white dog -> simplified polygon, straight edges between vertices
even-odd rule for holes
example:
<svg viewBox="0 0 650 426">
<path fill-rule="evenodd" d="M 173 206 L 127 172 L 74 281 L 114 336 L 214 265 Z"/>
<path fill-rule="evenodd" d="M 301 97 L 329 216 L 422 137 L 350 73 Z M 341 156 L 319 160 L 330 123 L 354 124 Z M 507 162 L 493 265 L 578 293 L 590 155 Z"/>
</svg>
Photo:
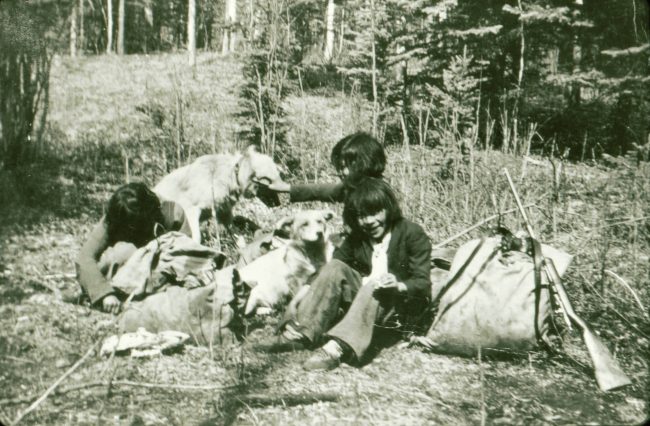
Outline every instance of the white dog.
<svg viewBox="0 0 650 426">
<path fill-rule="evenodd" d="M 219 223 L 229 226 L 232 220 L 232 209 L 242 195 L 250 199 L 257 194 L 259 182 L 265 185 L 282 181 L 277 166 L 269 156 L 259 153 L 254 146 L 250 146 L 243 155 L 239 154 L 218 154 L 201 156 L 192 163 L 175 170 L 163 178 L 153 190 L 162 198 L 176 202 L 183 207 L 195 241 L 200 242 L 200 219 L 210 211 Z"/>
<path fill-rule="evenodd" d="M 242 280 L 253 287 L 247 302 L 244 313 L 249 314 L 256 310 L 258 314 L 269 313 L 273 307 L 285 301 L 289 296 L 293 295 L 303 286 L 308 283 L 310 278 L 326 263 L 331 259 L 334 247 L 329 238 L 329 221 L 334 217 L 334 213 L 330 211 L 315 210 L 299 211 L 293 216 L 282 221 L 282 226 L 290 226 L 290 241 L 285 245 L 269 252 L 242 267 L 239 271 Z"/>
</svg>

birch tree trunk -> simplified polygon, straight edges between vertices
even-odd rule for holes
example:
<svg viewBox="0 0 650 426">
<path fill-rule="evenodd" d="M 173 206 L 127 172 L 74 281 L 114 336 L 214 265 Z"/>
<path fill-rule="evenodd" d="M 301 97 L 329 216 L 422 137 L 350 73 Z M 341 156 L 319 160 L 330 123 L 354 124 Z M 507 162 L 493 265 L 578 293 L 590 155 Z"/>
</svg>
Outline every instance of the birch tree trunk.
<svg viewBox="0 0 650 426">
<path fill-rule="evenodd" d="M 249 0 L 248 3 L 249 18 L 248 31 L 248 41 L 249 47 L 252 47 L 255 39 L 256 39 L 255 13 L 255 9 L 254 0 Z"/>
<path fill-rule="evenodd" d="M 335 33 L 334 28 L 335 14 L 336 6 L 334 0 L 328 0 L 326 15 L 326 37 L 325 44 L 324 57 L 326 61 L 330 61 L 333 57 L 334 45 Z"/>
<path fill-rule="evenodd" d="M 572 43 L 572 65 L 571 70 L 572 74 L 576 74 L 580 72 L 580 69 L 582 58 L 581 40 L 576 32 L 573 36 Z M 574 106 L 578 106 L 581 102 L 581 87 L 579 83 L 572 83 L 570 89 L 571 93 L 571 97 L 570 101 Z M 574 6 L 578 7 L 582 6 L 582 1 L 576 1 Z"/>
<path fill-rule="evenodd" d="M 224 28 L 222 46 L 222 53 L 226 54 L 235 50 L 236 36 L 234 29 L 234 25 L 237 19 L 236 8 L 236 0 L 225 0 Z"/>
<path fill-rule="evenodd" d="M 372 48 L 371 52 L 372 66 L 372 85 L 373 101 L 372 134 L 376 136 L 377 135 L 378 113 L 378 101 L 377 78 L 376 53 L 375 24 L 375 4 L 374 0 L 370 0 L 371 14 L 371 22 Z"/>
<path fill-rule="evenodd" d="M 70 57 L 77 57 L 77 4 L 73 2 L 72 9 L 70 19 Z"/>
<path fill-rule="evenodd" d="M 85 0 L 79 0 L 79 30 L 78 45 L 79 47 L 78 52 L 79 56 L 84 54 L 84 48 L 85 44 L 84 39 L 84 13 L 85 15 L 84 4 Z"/>
<path fill-rule="evenodd" d="M 125 36 L 124 38 L 125 26 L 125 0 L 119 0 L 118 9 L 118 30 L 117 51 L 118 55 L 122 55 L 125 53 L 124 48 L 124 44 Z"/>
<path fill-rule="evenodd" d="M 107 0 L 107 46 L 106 53 L 108 54 L 112 53 L 113 47 L 113 5 L 112 0 Z"/>
<path fill-rule="evenodd" d="M 195 66 L 196 62 L 196 31 L 195 27 L 196 11 L 196 0 L 189 0 L 188 9 L 188 15 L 187 36 L 188 42 L 189 64 L 191 66 Z"/>
</svg>

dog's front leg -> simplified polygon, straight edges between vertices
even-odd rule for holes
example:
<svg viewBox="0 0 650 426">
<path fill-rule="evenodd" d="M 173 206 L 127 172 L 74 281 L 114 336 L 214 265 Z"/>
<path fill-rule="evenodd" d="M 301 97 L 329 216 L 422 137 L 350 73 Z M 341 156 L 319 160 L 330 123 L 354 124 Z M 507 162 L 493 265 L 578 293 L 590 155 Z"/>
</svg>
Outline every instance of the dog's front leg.
<svg viewBox="0 0 650 426">
<path fill-rule="evenodd" d="M 185 215 L 191 230 L 193 240 L 198 243 L 202 243 L 201 242 L 200 221 L 201 209 L 197 207 L 190 207 L 185 209 Z"/>
<path fill-rule="evenodd" d="M 234 239 L 231 226 L 233 221 L 233 215 L 232 210 L 234 204 L 226 200 L 219 204 L 213 204 L 212 209 L 212 214 L 216 227 L 216 234 L 215 236 L 219 250 L 221 250 L 221 240 L 224 235 Z"/>
</svg>

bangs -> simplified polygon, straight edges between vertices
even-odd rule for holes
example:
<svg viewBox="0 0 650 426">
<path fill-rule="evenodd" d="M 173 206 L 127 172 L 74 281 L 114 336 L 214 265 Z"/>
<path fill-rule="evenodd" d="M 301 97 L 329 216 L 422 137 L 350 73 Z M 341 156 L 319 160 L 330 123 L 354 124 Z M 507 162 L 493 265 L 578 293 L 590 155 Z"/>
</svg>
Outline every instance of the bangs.
<svg viewBox="0 0 650 426">
<path fill-rule="evenodd" d="M 359 191 L 350 197 L 349 204 L 350 209 L 355 212 L 358 217 L 375 214 L 393 204 L 391 199 L 383 191 L 371 191 L 363 192 Z"/>
</svg>

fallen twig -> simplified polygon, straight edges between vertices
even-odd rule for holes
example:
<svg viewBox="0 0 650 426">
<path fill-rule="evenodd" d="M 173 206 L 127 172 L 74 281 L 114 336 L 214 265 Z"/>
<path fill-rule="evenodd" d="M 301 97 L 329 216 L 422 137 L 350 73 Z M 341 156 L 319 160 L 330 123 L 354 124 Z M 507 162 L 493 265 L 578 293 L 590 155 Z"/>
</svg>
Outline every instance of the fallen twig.
<svg viewBox="0 0 650 426">
<path fill-rule="evenodd" d="M 470 232 L 491 221 L 498 218 L 503 215 L 512 213 L 517 212 L 518 208 L 513 208 L 488 217 L 477 223 L 452 236 L 432 247 L 433 250 L 438 249 L 445 246 L 451 242 Z M 535 204 L 527 204 L 523 208 L 535 207 Z"/>
<path fill-rule="evenodd" d="M 76 275 L 75 273 L 55 273 L 53 274 L 43 275 L 42 278 L 47 279 L 73 279 L 77 276 Z"/>
<path fill-rule="evenodd" d="M 283 394 L 277 395 L 253 394 L 247 394 L 236 397 L 236 400 L 245 405 L 255 407 L 261 407 L 273 405 L 293 406 L 297 405 L 312 404 L 319 402 L 333 402 L 338 401 L 341 397 L 341 395 L 336 393 L 299 393 L 295 394 Z"/>
<path fill-rule="evenodd" d="M 131 381 L 118 380 L 106 381 L 99 381 L 83 383 L 62 388 L 55 391 L 53 395 L 63 395 L 75 391 L 97 387 L 106 387 L 125 386 L 146 388 L 155 389 L 198 391 L 210 391 L 228 389 L 237 385 L 196 385 L 178 384 L 156 383 L 139 382 Z M 0 405 L 13 405 L 31 402 L 37 398 L 36 394 L 31 396 L 0 400 Z"/>
<path fill-rule="evenodd" d="M 636 222 L 640 222 L 647 221 L 650 217 L 650 216 L 643 216 L 645 217 L 634 218 L 623 220 L 605 225 L 595 227 L 586 229 L 585 232 L 589 232 L 604 229 L 611 227 L 618 226 L 618 225 L 631 224 Z"/>
<path fill-rule="evenodd" d="M 17 424 L 28 414 L 35 409 L 69 376 L 88 358 L 92 355 L 94 351 L 98 348 L 102 341 L 100 338 L 98 341 L 94 343 L 82 357 L 50 386 L 41 396 L 24 411 L 18 415 L 11 424 L 12 426 Z"/>
<path fill-rule="evenodd" d="M 641 336 L 647 339 L 650 339 L 650 336 L 649 336 L 641 330 L 621 313 L 616 309 L 612 305 L 605 297 L 601 295 L 595 287 L 586 279 L 582 273 L 580 273 L 581 278 L 582 278 L 584 283 L 589 287 L 590 291 L 602 300 L 605 306 L 609 309 Z"/>
<path fill-rule="evenodd" d="M 18 415 L 11 424 L 13 426 L 17 424 L 28 414 L 37 408 L 42 402 L 46 400 L 51 393 L 84 362 L 88 358 L 93 354 L 103 341 L 106 333 L 104 333 L 87 351 L 82 357 L 78 360 L 61 376 L 34 402 L 24 411 Z M 126 308 L 135 294 L 135 289 L 128 297 L 124 303 L 124 308 Z M 114 317 L 108 327 L 115 325 L 120 316 L 119 315 Z"/>
<path fill-rule="evenodd" d="M 613 278 L 627 289 L 632 295 L 638 305 L 641 309 L 644 316 L 648 319 L 648 314 L 645 308 L 637 294 L 632 288 L 624 279 L 614 272 L 608 269 L 605 269 L 604 272 L 608 275 Z"/>
</svg>

